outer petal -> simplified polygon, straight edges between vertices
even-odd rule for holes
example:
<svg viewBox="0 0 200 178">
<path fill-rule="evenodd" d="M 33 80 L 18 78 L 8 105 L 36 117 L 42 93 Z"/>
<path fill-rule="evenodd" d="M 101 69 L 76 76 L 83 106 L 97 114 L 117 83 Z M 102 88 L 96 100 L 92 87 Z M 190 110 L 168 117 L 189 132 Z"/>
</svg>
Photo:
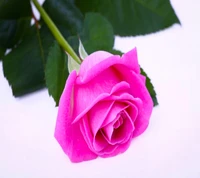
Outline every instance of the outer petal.
<svg viewBox="0 0 200 178">
<path fill-rule="evenodd" d="M 140 68 L 138 64 L 136 48 L 121 56 L 123 57 L 121 59 L 120 56 L 116 55 L 112 55 L 109 57 L 103 59 L 103 57 L 97 60 L 96 56 L 101 55 L 102 55 L 102 52 L 97 52 L 93 53 L 84 60 L 81 66 L 78 79 L 77 78 L 77 83 L 80 84 L 86 83 L 91 80 L 95 77 L 99 75 L 101 75 L 102 71 L 111 67 L 114 65 L 119 64 L 128 68 L 129 69 L 133 70 L 136 73 L 140 73 Z M 120 80 L 120 76 L 121 72 L 117 73 L 116 74 L 117 76 Z M 110 55 L 109 53 L 106 55 L 104 55 L 105 57 Z M 90 67 L 83 67 L 87 65 Z"/>
<path fill-rule="evenodd" d="M 127 62 L 128 65 L 131 65 L 132 68 L 131 68 L 134 72 L 139 74 L 140 72 L 140 67 L 138 63 L 137 52 L 136 48 L 135 48 L 130 51 L 126 53 L 122 56 L 122 59 Z"/>
<path fill-rule="evenodd" d="M 140 77 L 144 84 L 146 83 L 146 77 L 142 75 L 140 75 Z"/>
<path fill-rule="evenodd" d="M 84 139 L 80 130 L 79 123 L 72 124 L 72 115 L 71 111 L 73 106 L 73 89 L 75 81 L 77 76 L 75 71 L 73 71 L 69 76 L 64 90 L 61 97 L 59 105 L 59 109 L 58 114 L 55 131 L 55 137 L 61 146 L 63 150 L 69 157 L 72 162 L 79 162 L 94 159 L 98 156 L 92 152 L 88 147 Z"/>
<path fill-rule="evenodd" d="M 80 67 L 79 74 L 81 76 L 83 75 L 94 66 L 103 60 L 104 60 L 109 57 L 114 55 L 105 51 L 98 51 L 96 52 L 95 52 L 89 55 L 89 56 L 85 58 Z"/>
</svg>

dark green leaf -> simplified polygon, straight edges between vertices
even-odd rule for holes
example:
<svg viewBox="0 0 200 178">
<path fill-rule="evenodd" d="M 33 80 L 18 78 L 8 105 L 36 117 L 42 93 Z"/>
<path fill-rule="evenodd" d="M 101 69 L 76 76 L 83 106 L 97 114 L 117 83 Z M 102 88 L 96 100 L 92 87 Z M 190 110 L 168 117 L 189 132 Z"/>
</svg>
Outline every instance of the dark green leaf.
<svg viewBox="0 0 200 178">
<path fill-rule="evenodd" d="M 85 17 L 83 28 L 83 30 L 80 35 L 81 40 L 87 52 L 90 53 L 99 50 L 107 50 L 112 49 L 112 48 L 114 44 L 114 35 L 112 27 L 110 23 L 104 17 L 97 13 L 87 13 Z"/>
<path fill-rule="evenodd" d="M 68 75 L 67 64 L 67 56 L 58 44 L 56 41 L 50 49 L 48 57 L 45 71 L 46 85 L 48 89 L 49 95 L 52 95 L 56 103 L 56 107 L 58 105 L 60 97 L 64 88 L 65 83 Z"/>
<path fill-rule="evenodd" d="M 6 50 L 5 48 L 0 47 L 0 61 L 1 59 L 4 55 Z"/>
<path fill-rule="evenodd" d="M 31 34 L 26 36 L 22 40 L 7 56 L 3 57 L 3 61 L 4 75 L 8 79 L 9 83 L 12 87 L 13 93 L 16 97 L 36 90 L 40 88 L 45 86 L 44 66 L 46 62 L 47 55 L 49 51 L 49 47 L 53 44 L 54 39 L 44 23 L 43 25 L 43 19 L 39 22 L 42 26 L 40 30 L 35 31 Z M 72 35 L 77 35 L 78 31 L 82 29 L 83 17 L 80 11 L 76 8 L 72 2 L 64 1 L 49 0 L 44 2 L 44 6 L 49 14 L 55 22 L 58 27 L 65 38 L 66 38 Z M 24 30 L 19 30 L 18 26 L 19 17 L 23 16 L 16 13 L 15 12 L 15 16 L 8 16 L 14 18 L 18 18 L 18 19 L 11 19 L 12 23 L 6 22 L 5 28 L 1 32 L 7 35 L 2 35 L 2 40 L 0 40 L 4 46 L 8 47 L 13 47 L 14 42 L 18 40 L 14 40 L 19 38 L 18 31 L 22 32 Z M 7 17 L 8 14 L 3 14 Z M 14 3 L 14 1 L 8 1 L 10 2 Z M 24 3 L 24 0 L 20 1 Z M 8 29 L 12 29 L 9 32 Z M 18 0 L 15 1 L 18 2 Z M 24 25 L 24 23 L 21 24 Z"/>
<path fill-rule="evenodd" d="M 0 0 L 0 18 L 3 19 L 18 19 L 18 18 L 31 16 L 31 9 L 30 0 Z"/>
<path fill-rule="evenodd" d="M 114 35 L 113 30 L 111 25 L 104 17 L 97 13 L 88 13 L 85 18 L 82 30 L 78 35 L 78 36 L 71 36 L 67 39 L 70 44 L 77 54 L 78 54 L 78 50 L 79 42 L 78 37 L 80 37 L 80 38 L 87 53 L 89 54 L 95 51 L 99 50 L 112 51 L 112 50 L 114 43 Z"/>
<path fill-rule="evenodd" d="M 75 0 L 76 5 L 79 7 L 84 14 L 88 12 L 98 12 L 105 16 L 111 23 L 114 29 L 115 34 L 122 36 L 133 36 L 146 34 L 154 32 L 168 27 L 175 23 L 180 23 L 169 1 L 170 0 L 91 0 Z"/>
<path fill-rule="evenodd" d="M 73 35 L 76 35 L 81 31 L 83 23 L 83 18 L 84 18 L 82 14 L 78 8 L 72 2 L 64 0 L 46 0 L 43 6 L 46 11 L 48 14 L 52 19 L 63 35 L 66 38 Z"/>
<path fill-rule="evenodd" d="M 4 75 L 7 79 L 12 88 L 13 94 L 14 96 L 18 96 L 26 94 L 34 91 L 45 86 L 44 73 L 44 68 L 46 57 L 48 53 L 49 48 L 53 42 L 53 37 L 45 27 L 40 30 L 35 30 L 35 26 L 34 28 L 33 26 L 30 32 L 17 47 L 12 50 L 9 54 L 4 57 L 3 58 L 3 65 Z"/>
<path fill-rule="evenodd" d="M 59 0 L 61 1 L 53 0 L 49 0 L 45 2 L 43 6 L 52 19 L 55 23 L 63 35 L 69 42 L 75 50 L 77 53 L 78 45 L 78 37 L 80 37 L 88 53 L 89 52 L 90 53 L 97 50 L 108 50 L 112 49 L 114 41 L 114 35 L 113 30 L 111 25 L 104 17 L 99 14 L 95 13 L 88 13 L 85 18 L 83 23 L 83 16 L 78 8 L 74 5 L 73 1 L 69 1 Z"/>
<path fill-rule="evenodd" d="M 70 45 L 76 53 L 77 54 L 78 54 L 79 40 L 77 36 L 71 36 L 67 38 L 67 42 L 68 41 Z"/>
<path fill-rule="evenodd" d="M 23 37 L 26 32 L 30 27 L 30 18 L 26 17 L 28 18 L 22 18 L 15 20 L 17 19 L 11 20 L 0 20 L 0 46 L 4 48 L 11 48 L 16 44 L 17 44 L 22 37 Z"/>
<path fill-rule="evenodd" d="M 0 47 L 7 48 L 13 48 L 21 39 L 24 35 L 26 31 L 30 28 L 30 24 L 31 16 L 32 12 L 30 2 L 29 0 L 0 0 Z"/>
<path fill-rule="evenodd" d="M 124 54 L 122 52 L 118 50 L 113 49 L 109 51 L 111 53 L 115 55 L 119 55 L 122 56 Z"/>
<path fill-rule="evenodd" d="M 158 103 L 155 90 L 154 89 L 153 84 L 152 84 L 150 79 L 147 75 L 142 68 L 140 68 L 141 70 L 141 74 L 146 77 L 146 86 L 150 94 L 154 104 L 154 106 L 158 105 Z"/>
<path fill-rule="evenodd" d="M 17 20 L 0 20 L 0 46 L 4 47 L 5 48 L 9 48 L 12 44 L 12 42 L 9 42 L 13 39 L 16 32 L 17 26 Z"/>
</svg>

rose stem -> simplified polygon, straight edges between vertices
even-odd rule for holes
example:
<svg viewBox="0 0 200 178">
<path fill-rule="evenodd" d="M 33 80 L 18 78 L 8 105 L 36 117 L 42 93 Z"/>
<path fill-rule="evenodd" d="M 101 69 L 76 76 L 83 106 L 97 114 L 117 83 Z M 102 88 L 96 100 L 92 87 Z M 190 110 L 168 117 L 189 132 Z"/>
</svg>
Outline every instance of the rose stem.
<svg viewBox="0 0 200 178">
<path fill-rule="evenodd" d="M 63 48 L 76 62 L 80 64 L 81 62 L 79 58 L 74 51 L 67 41 L 65 40 L 63 36 L 58 29 L 46 12 L 43 8 L 38 2 L 37 0 L 32 0 L 32 1 L 39 12 L 41 16 L 47 25 L 58 42 Z"/>
</svg>

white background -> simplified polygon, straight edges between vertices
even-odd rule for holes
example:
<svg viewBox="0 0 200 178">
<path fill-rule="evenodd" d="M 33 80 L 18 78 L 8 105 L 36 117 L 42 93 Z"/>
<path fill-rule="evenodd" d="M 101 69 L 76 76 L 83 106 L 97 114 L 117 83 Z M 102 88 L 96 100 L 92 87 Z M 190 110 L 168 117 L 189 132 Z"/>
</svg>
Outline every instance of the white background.
<svg viewBox="0 0 200 178">
<path fill-rule="evenodd" d="M 158 33 L 136 38 L 116 38 L 115 45 L 116 49 L 126 52 L 136 46 L 138 50 L 139 62 L 151 78 L 157 92 L 158 100 L 160 105 L 154 109 L 149 127 L 144 134 L 134 140 L 129 148 L 125 153 L 115 157 L 106 159 L 100 158 L 92 161 L 75 164 L 71 163 L 68 158 L 63 152 L 53 136 L 57 112 L 57 108 L 55 108 L 53 99 L 49 97 L 46 89 L 24 97 L 18 98 L 14 98 L 8 83 L 3 75 L 2 62 L 0 62 L 0 178 L 109 178 L 176 178 L 200 178 L 200 4 L 198 0 L 173 0 L 172 4 L 180 20 L 182 25 L 176 25 Z"/>
</svg>

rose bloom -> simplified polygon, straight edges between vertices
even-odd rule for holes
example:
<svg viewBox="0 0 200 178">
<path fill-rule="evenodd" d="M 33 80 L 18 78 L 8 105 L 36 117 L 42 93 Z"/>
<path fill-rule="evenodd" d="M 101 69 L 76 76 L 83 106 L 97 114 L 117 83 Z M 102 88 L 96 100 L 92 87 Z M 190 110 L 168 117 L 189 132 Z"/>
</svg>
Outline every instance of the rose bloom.
<svg viewBox="0 0 200 178">
<path fill-rule="evenodd" d="M 114 55 L 104 51 L 98 51 L 91 54 L 83 61 L 77 74 L 75 70 L 70 73 L 60 100 L 55 132 L 55 137 L 61 146 L 63 150 L 68 156 L 72 162 L 79 162 L 94 159 L 98 157 L 112 157 L 127 150 L 133 138 L 144 132 L 148 125 L 153 106 L 153 103 L 149 93 L 145 85 L 145 77 L 140 74 L 140 68 L 138 62 L 136 49 L 133 49 L 121 57 L 118 55 Z"/>
</svg>

